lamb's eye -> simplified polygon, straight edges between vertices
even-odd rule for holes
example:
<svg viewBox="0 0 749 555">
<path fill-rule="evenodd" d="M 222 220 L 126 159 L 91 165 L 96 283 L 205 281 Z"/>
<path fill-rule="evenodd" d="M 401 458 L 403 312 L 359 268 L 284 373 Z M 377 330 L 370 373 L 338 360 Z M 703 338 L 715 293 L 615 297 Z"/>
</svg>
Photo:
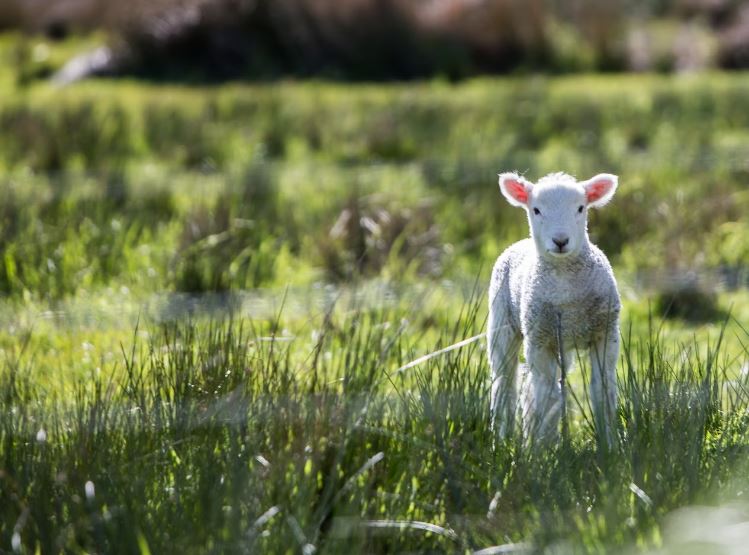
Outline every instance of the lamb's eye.
<svg viewBox="0 0 749 555">
<path fill-rule="evenodd" d="M 578 211 L 578 213 L 582 213 L 583 211 L 583 206 L 581 206 L 583 205 L 579 206 Z"/>
<path fill-rule="evenodd" d="M 540 215 L 541 212 L 540 211 L 538 208 L 534 208 L 533 210 L 535 215 Z"/>
</svg>

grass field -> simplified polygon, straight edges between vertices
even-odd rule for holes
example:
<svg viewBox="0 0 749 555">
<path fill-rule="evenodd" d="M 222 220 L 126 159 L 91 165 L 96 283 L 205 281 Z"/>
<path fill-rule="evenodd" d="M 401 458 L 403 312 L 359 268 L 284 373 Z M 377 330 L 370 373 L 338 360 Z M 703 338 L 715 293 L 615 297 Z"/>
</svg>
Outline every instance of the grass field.
<svg viewBox="0 0 749 555">
<path fill-rule="evenodd" d="M 0 552 L 458 552 L 631 553 L 732 553 L 746 538 L 749 455 L 749 298 L 746 264 L 749 259 L 749 79 L 746 75 L 533 77 L 380 85 L 298 82 L 191 87 L 105 80 L 56 89 L 42 80 L 79 42 L 56 47 L 7 35 L 0 42 L 0 236 Z M 492 262 L 506 245 L 528 234 L 523 214 L 500 201 L 495 174 L 517 168 L 533 179 L 561 168 L 582 178 L 604 171 L 620 175 L 620 189 L 611 205 L 592 216 L 591 235 L 613 260 L 624 302 L 617 447 L 601 449 L 586 397 L 586 365 L 573 372 L 569 440 L 543 451 L 528 450 L 518 438 L 495 445 L 489 424 L 487 363 L 482 340 L 402 371 L 408 362 L 485 330 L 485 290 Z"/>
</svg>

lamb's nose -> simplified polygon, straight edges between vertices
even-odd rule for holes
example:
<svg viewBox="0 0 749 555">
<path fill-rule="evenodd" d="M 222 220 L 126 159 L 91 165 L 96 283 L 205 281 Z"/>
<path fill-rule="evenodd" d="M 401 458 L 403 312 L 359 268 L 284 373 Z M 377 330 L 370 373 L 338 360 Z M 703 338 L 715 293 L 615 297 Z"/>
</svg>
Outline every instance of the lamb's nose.
<svg viewBox="0 0 749 555">
<path fill-rule="evenodd" d="M 565 235 L 555 235 L 552 239 L 555 244 L 556 244 L 560 251 L 569 243 L 569 237 Z"/>
</svg>

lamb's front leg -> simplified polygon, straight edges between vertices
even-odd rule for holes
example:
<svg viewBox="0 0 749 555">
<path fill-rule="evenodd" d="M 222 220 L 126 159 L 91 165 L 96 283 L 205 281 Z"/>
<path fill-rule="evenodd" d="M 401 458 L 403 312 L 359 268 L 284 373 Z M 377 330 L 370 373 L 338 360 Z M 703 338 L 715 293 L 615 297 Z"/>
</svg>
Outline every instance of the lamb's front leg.
<svg viewBox="0 0 749 555">
<path fill-rule="evenodd" d="M 521 338 L 506 320 L 505 315 L 493 310 L 490 317 L 487 333 L 488 351 L 491 370 L 491 398 L 490 402 L 492 427 L 502 440 L 510 436 L 514 429 L 514 418 L 516 410 L 516 378 L 518 362 L 518 354 Z"/>
<path fill-rule="evenodd" d="M 555 354 L 540 348 L 529 347 L 526 339 L 525 355 L 526 359 L 524 383 L 521 393 L 523 432 L 525 441 L 532 443 L 540 442 L 544 443 L 555 440 L 558 436 L 561 413 L 561 391 L 557 375 L 558 364 Z"/>
<path fill-rule="evenodd" d="M 616 367 L 619 351 L 619 333 L 618 326 L 614 325 L 611 331 L 594 342 L 590 349 L 591 365 L 591 373 L 590 394 L 595 427 L 598 434 L 603 434 L 609 447 L 613 447 L 616 437 L 617 393 L 616 374 Z"/>
</svg>

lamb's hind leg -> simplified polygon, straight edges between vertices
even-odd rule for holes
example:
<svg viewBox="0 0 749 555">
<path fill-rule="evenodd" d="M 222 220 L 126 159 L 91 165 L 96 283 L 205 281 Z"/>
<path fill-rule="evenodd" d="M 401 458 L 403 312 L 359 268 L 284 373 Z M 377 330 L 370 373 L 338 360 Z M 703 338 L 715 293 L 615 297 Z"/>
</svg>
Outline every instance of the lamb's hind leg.
<svg viewBox="0 0 749 555">
<path fill-rule="evenodd" d="M 491 369 L 491 395 L 490 402 L 492 427 L 501 439 L 509 437 L 513 431 L 517 400 L 517 372 L 519 348 L 522 340 L 520 335 L 511 326 L 506 315 L 501 307 L 493 306 L 490 311 L 487 334 L 487 347 Z"/>
<path fill-rule="evenodd" d="M 619 352 L 619 337 L 618 326 L 614 326 L 613 331 L 597 340 L 591 347 L 590 355 L 591 359 L 591 373 L 590 394 L 595 426 L 598 433 L 603 435 L 609 447 L 613 446 L 615 438 L 615 428 L 617 409 L 616 365 Z"/>
</svg>

